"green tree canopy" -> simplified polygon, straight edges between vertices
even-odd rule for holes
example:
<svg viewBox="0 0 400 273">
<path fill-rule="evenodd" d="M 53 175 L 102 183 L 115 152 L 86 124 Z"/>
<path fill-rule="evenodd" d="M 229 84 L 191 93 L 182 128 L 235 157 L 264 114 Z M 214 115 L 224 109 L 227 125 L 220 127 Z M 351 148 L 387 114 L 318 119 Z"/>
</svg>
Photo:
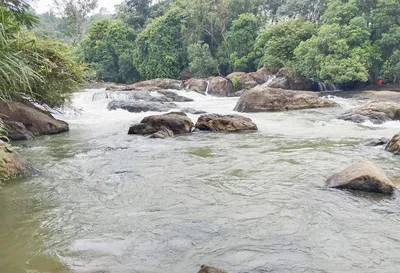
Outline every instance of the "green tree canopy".
<svg viewBox="0 0 400 273">
<path fill-rule="evenodd" d="M 173 78 L 177 77 L 187 63 L 186 50 L 183 43 L 182 30 L 182 16 L 179 10 L 173 9 L 163 16 L 155 19 L 139 34 L 136 40 L 136 47 L 134 53 L 134 64 L 140 74 L 142 79 L 148 79 L 161 77 L 164 78 Z"/>
<path fill-rule="evenodd" d="M 189 67 L 191 72 L 194 77 L 198 77 L 203 78 L 218 74 L 219 70 L 218 67 L 218 63 L 212 56 L 208 44 L 202 44 L 199 42 L 194 44 L 189 45 L 188 50 L 188 55 Z"/>
<path fill-rule="evenodd" d="M 261 31 L 259 36 L 257 39 L 255 47 L 260 57 L 259 58 L 258 66 L 260 67 L 265 66 L 276 72 L 281 68 L 286 66 L 290 66 L 292 61 L 294 58 L 294 51 L 299 44 L 303 41 L 305 41 L 312 37 L 316 30 L 316 25 L 302 19 L 298 19 L 294 20 L 289 20 L 280 22 L 275 25 L 270 25 Z"/>
<path fill-rule="evenodd" d="M 110 21 L 106 19 L 105 20 L 99 21 L 92 25 L 87 37 L 83 43 L 83 50 L 85 60 L 90 63 L 91 68 L 95 70 L 97 80 L 108 81 L 122 83 L 131 83 L 138 79 L 138 74 L 133 64 L 133 54 L 135 47 L 136 33 L 133 29 L 122 23 Z"/>
</svg>

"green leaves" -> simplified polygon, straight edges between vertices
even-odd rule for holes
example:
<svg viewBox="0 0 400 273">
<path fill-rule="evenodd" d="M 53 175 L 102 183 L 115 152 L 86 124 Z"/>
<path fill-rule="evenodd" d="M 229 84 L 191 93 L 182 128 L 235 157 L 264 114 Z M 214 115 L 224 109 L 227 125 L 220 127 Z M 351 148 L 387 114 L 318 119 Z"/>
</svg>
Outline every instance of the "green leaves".
<svg viewBox="0 0 400 273">
<path fill-rule="evenodd" d="M 316 31 L 316 27 L 313 23 L 305 21 L 301 19 L 284 21 L 283 21 L 275 25 L 268 26 L 263 30 L 260 33 L 255 46 L 258 51 L 260 56 L 258 64 L 259 67 L 265 66 L 276 72 L 281 68 L 290 65 L 294 57 L 294 51 L 299 44 L 303 41 L 305 41 L 311 37 Z"/>
<path fill-rule="evenodd" d="M 188 49 L 188 53 L 189 67 L 191 72 L 194 77 L 205 78 L 214 75 L 218 74 L 219 70 L 218 69 L 218 62 L 212 57 L 208 44 L 202 44 L 199 42 L 194 44 L 189 45 Z"/>
<path fill-rule="evenodd" d="M 140 73 L 141 79 L 164 78 L 176 78 L 182 70 L 186 61 L 186 51 L 183 45 L 183 39 L 181 29 L 182 14 L 176 9 L 172 9 L 168 13 L 161 17 L 155 19 L 137 36 L 134 53 L 134 65 Z"/>
<path fill-rule="evenodd" d="M 350 81 L 368 81 L 368 72 L 372 65 L 372 47 L 369 41 L 368 31 L 364 22 L 359 18 L 355 18 L 349 24 L 342 27 L 338 24 L 323 25 L 319 30 L 318 33 L 308 40 L 300 44 L 295 51 L 295 55 L 294 66 L 297 72 L 305 76 L 330 83 L 342 83 Z"/>
<path fill-rule="evenodd" d="M 220 56 L 226 53 L 229 64 L 229 72 L 237 71 L 246 72 L 250 72 L 256 69 L 255 61 L 254 46 L 255 41 L 258 35 L 261 23 L 260 19 L 251 13 L 244 13 L 239 16 L 239 18 L 233 21 L 231 27 L 226 35 L 226 39 L 219 51 Z"/>
<path fill-rule="evenodd" d="M 85 58 L 90 64 L 90 67 L 96 71 L 96 78 L 100 81 L 104 81 L 122 83 L 131 83 L 138 79 L 139 76 L 137 71 L 133 64 L 133 53 L 135 48 L 136 32 L 131 28 L 123 23 L 110 21 L 106 19 L 97 22 L 91 26 L 90 30 L 87 37 L 84 41 L 82 45 Z"/>
</svg>

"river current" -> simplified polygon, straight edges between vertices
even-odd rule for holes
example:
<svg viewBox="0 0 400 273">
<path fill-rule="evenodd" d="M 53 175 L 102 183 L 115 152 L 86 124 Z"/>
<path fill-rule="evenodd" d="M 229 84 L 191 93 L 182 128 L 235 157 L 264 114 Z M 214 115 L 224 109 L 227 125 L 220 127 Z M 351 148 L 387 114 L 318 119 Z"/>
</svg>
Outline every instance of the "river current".
<svg viewBox="0 0 400 273">
<path fill-rule="evenodd" d="M 391 137 L 400 130 L 400 122 L 389 122 L 381 125 L 357 124 L 336 119 L 339 114 L 367 102 L 361 100 L 332 97 L 341 108 L 246 114 L 258 125 L 259 132 L 240 134 L 210 133 L 196 133 L 163 140 L 127 135 L 129 126 L 154 113 L 133 114 L 122 110 L 108 111 L 106 107 L 109 101 L 104 90 L 89 90 L 75 94 L 73 101 L 74 111 L 68 110 L 58 116 L 70 123 L 70 133 L 42 137 L 29 141 L 15 143 L 17 149 L 42 175 L 9 183 L 0 188 L 0 273 L 59 273 L 63 272 L 146 273 L 170 272 L 175 273 L 196 273 L 202 263 L 219 267 L 232 273 L 257 272 L 302 273 L 398 273 L 400 269 L 400 202 L 396 199 L 378 197 L 373 195 L 326 189 L 323 184 L 330 175 L 362 159 L 372 160 L 394 176 L 400 176 L 398 157 L 384 151 L 382 147 L 366 147 L 362 142 L 370 138 Z M 194 102 L 178 103 L 179 107 L 189 107 L 213 113 L 230 114 L 239 98 L 218 98 L 183 92 L 181 95 L 193 98 Z M 189 115 L 195 123 L 198 116 Z"/>
</svg>

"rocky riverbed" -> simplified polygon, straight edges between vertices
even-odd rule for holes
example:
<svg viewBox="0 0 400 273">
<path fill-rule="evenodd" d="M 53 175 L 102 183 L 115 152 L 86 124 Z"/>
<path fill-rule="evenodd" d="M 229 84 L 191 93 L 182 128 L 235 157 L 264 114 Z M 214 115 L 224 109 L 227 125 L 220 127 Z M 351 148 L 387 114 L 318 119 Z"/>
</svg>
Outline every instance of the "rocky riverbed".
<svg viewBox="0 0 400 273">
<path fill-rule="evenodd" d="M 212 266 L 231 272 L 383 272 L 397 272 L 398 238 L 395 232 L 399 222 L 396 194 L 400 169 L 398 165 L 399 137 L 394 135 L 400 131 L 393 95 L 388 99 L 366 97 L 360 93 L 344 98 L 339 95 L 326 97 L 316 93 L 271 89 L 268 82 L 243 92 L 242 97 L 224 97 L 180 89 L 184 88 L 177 82 L 164 83 L 159 79 L 157 88 L 149 88 L 143 83 L 130 90 L 94 89 L 76 94 L 71 108 L 55 115 L 57 120 L 48 120 L 49 114 L 31 107 L 49 128 L 24 120 L 3 118 L 6 123 L 19 123 L 25 127 L 24 135 L 37 138 L 13 143 L 14 150 L 42 173 L 3 184 L 1 191 L 0 217 L 6 223 L 0 226 L 0 272 L 117 272 L 222 272 Z M 162 110 L 131 111 L 122 107 L 109 108 L 112 102 L 121 101 L 128 105 L 136 103 L 159 103 L 171 106 Z M 53 135 L 52 124 L 64 125 L 61 120 L 68 122 L 69 132 Z M 362 115 L 364 120 L 342 119 L 343 115 Z"/>
</svg>

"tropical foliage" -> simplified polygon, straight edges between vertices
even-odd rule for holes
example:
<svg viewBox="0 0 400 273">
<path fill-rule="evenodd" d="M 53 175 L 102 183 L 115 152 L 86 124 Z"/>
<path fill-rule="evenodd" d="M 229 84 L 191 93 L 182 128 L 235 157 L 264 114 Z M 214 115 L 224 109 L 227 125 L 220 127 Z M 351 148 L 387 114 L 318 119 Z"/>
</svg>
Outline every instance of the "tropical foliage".
<svg viewBox="0 0 400 273">
<path fill-rule="evenodd" d="M 29 12 L 30 6 L 24 1 L 11 0 L 0 2 L 0 99 L 12 99 L 18 96 L 24 95 L 28 95 L 32 98 L 52 106 L 60 106 L 68 100 L 72 92 L 77 90 L 83 81 L 82 72 L 84 67 L 72 61 L 67 47 L 59 42 L 44 38 L 37 38 L 30 31 L 34 25 L 38 22 L 38 18 Z"/>
</svg>

